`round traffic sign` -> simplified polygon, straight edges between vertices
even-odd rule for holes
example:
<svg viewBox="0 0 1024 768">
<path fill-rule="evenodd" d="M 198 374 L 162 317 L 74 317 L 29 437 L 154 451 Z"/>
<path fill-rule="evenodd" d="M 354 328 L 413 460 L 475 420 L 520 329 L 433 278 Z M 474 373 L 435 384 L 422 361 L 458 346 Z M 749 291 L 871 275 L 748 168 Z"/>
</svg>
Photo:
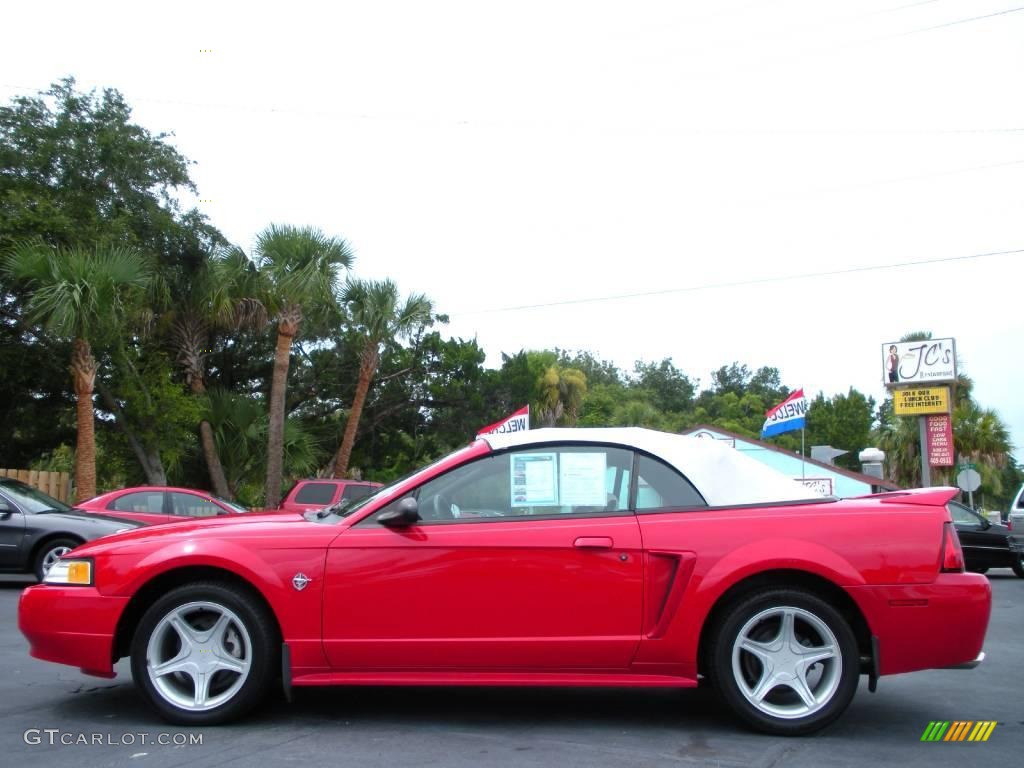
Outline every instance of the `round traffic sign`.
<svg viewBox="0 0 1024 768">
<path fill-rule="evenodd" d="M 981 481 L 980 474 L 974 469 L 964 469 L 957 474 L 957 486 L 962 490 L 968 492 L 974 492 L 980 487 Z"/>
</svg>

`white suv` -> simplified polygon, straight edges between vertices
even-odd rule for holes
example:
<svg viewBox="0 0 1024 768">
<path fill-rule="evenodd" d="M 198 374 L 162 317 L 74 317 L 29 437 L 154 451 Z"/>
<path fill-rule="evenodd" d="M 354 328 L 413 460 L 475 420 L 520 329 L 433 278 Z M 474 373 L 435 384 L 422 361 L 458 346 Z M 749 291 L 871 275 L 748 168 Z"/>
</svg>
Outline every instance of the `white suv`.
<svg viewBox="0 0 1024 768">
<path fill-rule="evenodd" d="M 1015 533 L 1024 534 L 1024 485 L 1019 490 L 1010 506 L 1009 512 L 1007 520 L 1007 524 Z"/>
</svg>

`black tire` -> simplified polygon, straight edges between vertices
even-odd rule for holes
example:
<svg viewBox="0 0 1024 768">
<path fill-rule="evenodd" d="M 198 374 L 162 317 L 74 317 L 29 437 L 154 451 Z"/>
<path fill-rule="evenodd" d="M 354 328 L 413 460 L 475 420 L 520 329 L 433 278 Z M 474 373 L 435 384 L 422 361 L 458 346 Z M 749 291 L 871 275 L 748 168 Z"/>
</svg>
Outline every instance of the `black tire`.
<svg viewBox="0 0 1024 768">
<path fill-rule="evenodd" d="M 263 603 L 245 589 L 224 582 L 210 581 L 183 585 L 170 591 L 155 601 L 142 617 L 133 637 L 131 649 L 131 666 L 133 679 L 146 700 L 163 719 L 179 725 L 213 725 L 239 718 L 257 706 L 265 697 L 277 675 L 280 644 L 276 623 Z M 158 687 L 149 671 L 149 654 L 151 639 L 159 648 L 161 643 L 173 642 L 176 636 L 181 643 L 181 632 L 175 629 L 173 635 L 167 628 L 169 622 L 162 621 L 184 607 L 189 621 L 201 621 L 205 615 L 218 616 L 209 606 L 219 609 L 228 622 L 221 633 L 234 632 L 234 645 L 241 650 L 237 661 L 249 664 L 245 675 L 229 671 L 205 672 L 209 677 L 208 687 L 212 695 L 217 685 L 224 685 L 227 694 L 234 686 L 223 681 L 242 681 L 233 693 L 214 707 L 198 710 L 179 705 L 170 699 L 176 692 L 185 698 L 198 687 L 196 676 L 190 672 L 176 672 L 158 677 L 162 687 Z M 198 652 L 222 656 L 221 651 L 228 650 L 220 638 L 216 639 L 220 651 L 211 651 L 215 639 L 211 636 Z M 190 624 L 190 629 L 201 633 L 210 628 L 198 629 Z M 153 634 L 159 629 L 161 634 L 153 641 Z M 172 646 L 166 655 L 175 656 Z M 180 655 L 186 649 L 182 647 L 176 652 Z M 208 606 L 195 608 L 194 603 Z M 209 655 L 195 658 L 209 659 Z"/>
<path fill-rule="evenodd" d="M 847 708 L 856 692 L 860 671 L 856 638 L 848 623 L 836 609 L 814 594 L 793 588 L 770 588 L 740 598 L 728 608 L 712 632 L 712 643 L 707 656 L 708 676 L 721 699 L 747 724 L 757 730 L 775 735 L 800 736 L 819 730 L 834 722 Z M 832 646 L 836 651 L 831 658 L 809 666 L 802 678 L 814 704 L 809 704 L 784 680 L 768 684 L 759 705 L 755 706 L 747 695 L 756 697 L 758 688 L 770 678 L 765 674 L 766 666 L 750 651 L 737 649 L 734 666 L 734 649 L 742 632 L 761 633 L 756 645 L 767 647 L 777 643 L 782 649 L 784 633 L 783 615 L 792 615 L 792 637 L 803 648 Z M 795 660 L 801 654 L 789 654 Z M 746 691 L 741 690 L 741 678 Z"/>
<path fill-rule="evenodd" d="M 79 546 L 82 542 L 79 540 L 67 537 L 48 540 L 44 543 L 36 553 L 32 565 L 34 573 L 39 581 L 43 581 L 45 574 L 49 564 L 47 560 L 52 560 L 54 555 L 58 555 L 71 550 Z"/>
<path fill-rule="evenodd" d="M 1024 555 L 1019 555 L 1016 559 L 1011 567 L 1012 567 L 1013 571 L 1017 577 L 1024 579 Z"/>
</svg>

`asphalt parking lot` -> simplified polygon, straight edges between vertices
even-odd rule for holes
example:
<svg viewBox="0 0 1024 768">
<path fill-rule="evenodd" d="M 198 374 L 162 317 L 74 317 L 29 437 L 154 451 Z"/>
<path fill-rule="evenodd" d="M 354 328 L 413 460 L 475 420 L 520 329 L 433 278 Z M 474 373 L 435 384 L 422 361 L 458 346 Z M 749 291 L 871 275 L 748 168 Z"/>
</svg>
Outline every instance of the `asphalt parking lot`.
<svg viewBox="0 0 1024 768">
<path fill-rule="evenodd" d="M 869 695 L 864 682 L 850 709 L 838 723 L 816 736 L 797 739 L 774 738 L 745 731 L 704 691 L 625 690 L 395 689 L 375 688 L 299 690 L 293 705 L 277 698 L 239 725 L 187 730 L 162 723 L 146 709 L 133 690 L 126 660 L 118 663 L 116 680 L 91 679 L 75 669 L 32 660 L 15 623 L 18 594 L 30 580 L 0 576 L 0 751 L 0 763 L 13 766 L 52 766 L 56 759 L 72 765 L 228 766 L 232 765 L 428 766 L 692 766 L 865 766 L 1005 766 L 1019 764 L 1024 744 L 1024 584 L 1008 570 L 991 570 L 995 606 L 986 645 L 987 661 L 975 671 L 933 671 L 882 679 L 877 693 Z M 998 720 L 987 743 L 921 743 L 921 735 L 931 720 Z M 202 736 L 202 744 L 181 744 L 182 734 Z M 59 743 L 81 740 L 80 734 L 101 744 Z M 60 729 L 51 737 L 44 729 Z"/>
</svg>

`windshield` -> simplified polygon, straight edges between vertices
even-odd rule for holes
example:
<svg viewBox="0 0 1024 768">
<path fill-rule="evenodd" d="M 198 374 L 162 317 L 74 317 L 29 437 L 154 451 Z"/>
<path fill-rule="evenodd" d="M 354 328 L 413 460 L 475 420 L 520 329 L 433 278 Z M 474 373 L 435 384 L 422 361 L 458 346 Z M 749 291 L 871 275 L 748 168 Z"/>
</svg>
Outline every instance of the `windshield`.
<svg viewBox="0 0 1024 768">
<path fill-rule="evenodd" d="M 222 505 L 237 513 L 247 513 L 249 509 L 234 502 L 215 496 L 213 498 Z"/>
<path fill-rule="evenodd" d="M 427 465 L 403 476 L 388 484 L 375 490 L 373 494 L 357 500 L 343 499 L 338 502 L 315 513 L 317 519 L 322 519 L 334 514 L 339 517 L 347 517 L 367 505 L 390 494 L 395 487 L 429 471 L 443 461 L 456 456 L 472 449 L 474 444 L 470 444 L 453 453 L 444 455 Z"/>
<path fill-rule="evenodd" d="M 23 511 L 31 513 L 50 511 L 67 511 L 71 509 L 68 505 L 61 502 L 45 493 L 22 482 L 3 478 L 0 482 L 0 489 L 16 503 Z"/>
</svg>

